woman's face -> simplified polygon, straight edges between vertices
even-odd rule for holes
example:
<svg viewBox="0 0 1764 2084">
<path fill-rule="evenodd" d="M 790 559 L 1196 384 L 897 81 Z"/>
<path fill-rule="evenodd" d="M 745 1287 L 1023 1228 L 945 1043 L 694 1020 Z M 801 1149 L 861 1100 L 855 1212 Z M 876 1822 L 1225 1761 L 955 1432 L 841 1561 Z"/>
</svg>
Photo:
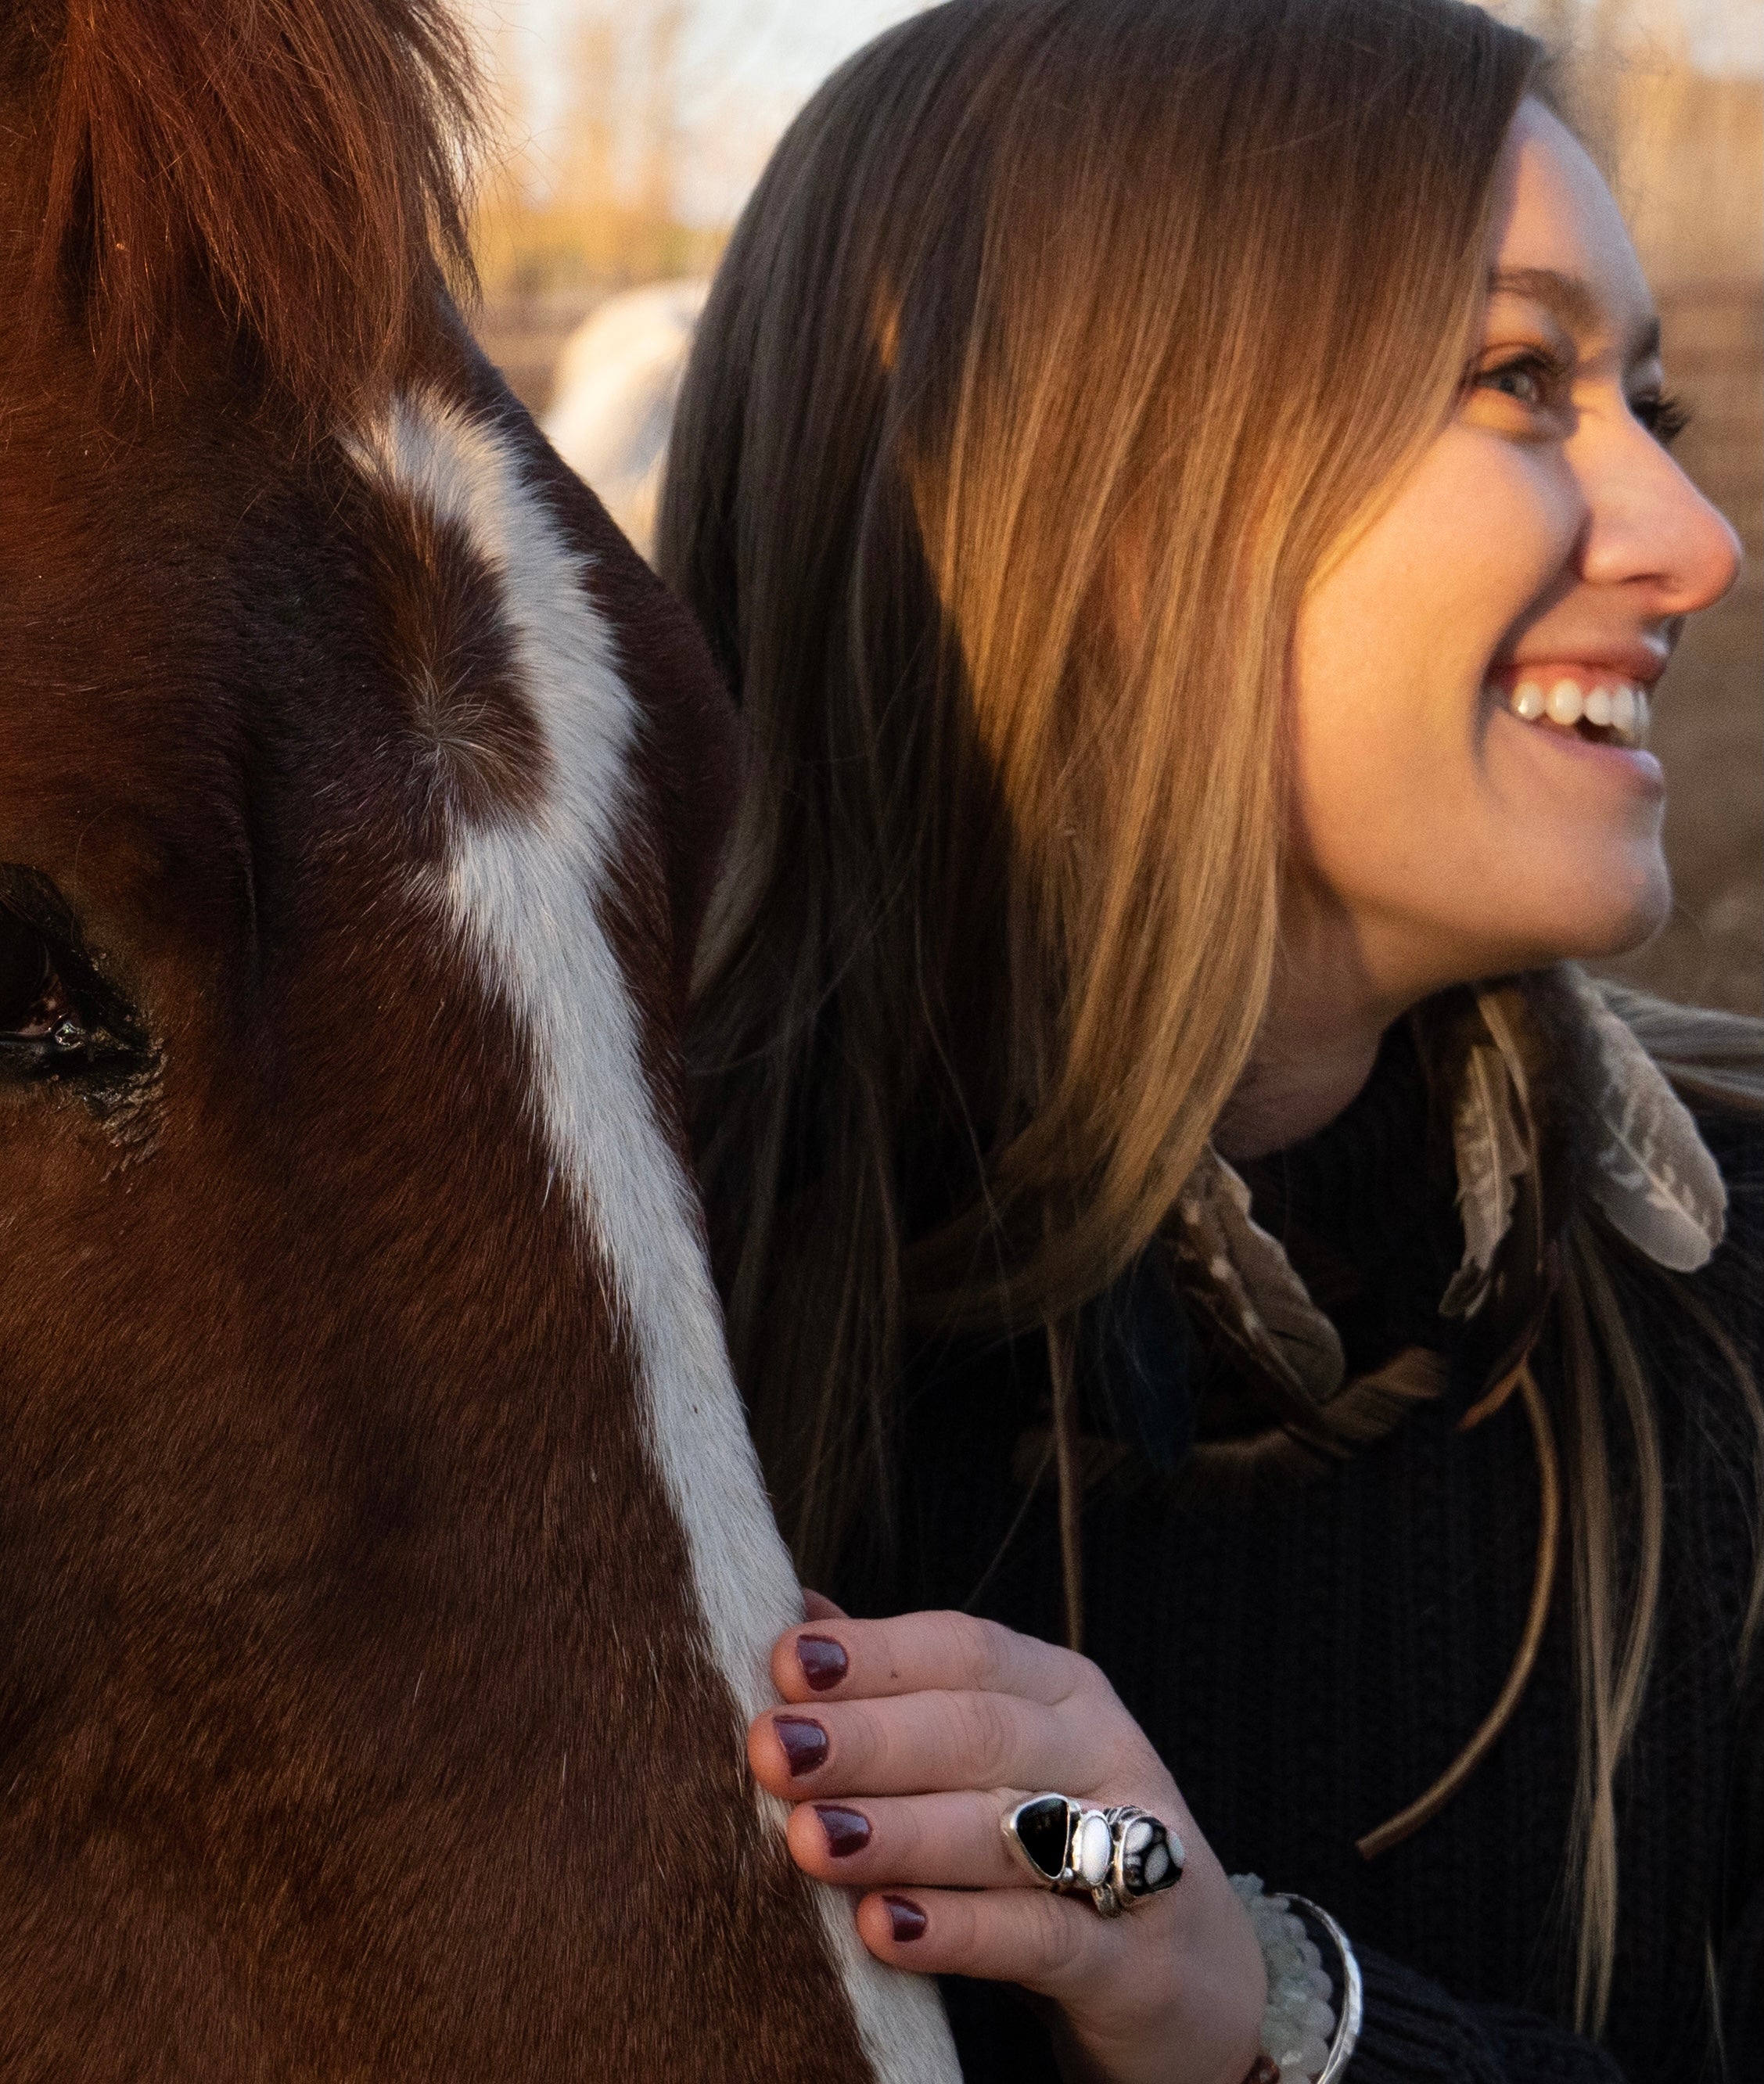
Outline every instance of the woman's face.
<svg viewBox="0 0 1764 2084">
<path fill-rule="evenodd" d="M 1347 921 L 1368 981 L 1398 998 L 1563 956 L 1605 956 L 1635 946 L 1661 923 L 1670 896 L 1660 842 L 1665 784 L 1657 760 L 1642 747 L 1647 710 L 1686 616 L 1723 595 L 1738 569 L 1735 534 L 1667 454 L 1655 312 L 1634 251 L 1605 183 L 1570 133 L 1539 105 L 1528 102 L 1515 121 L 1504 156 L 1486 328 L 1463 404 L 1374 525 L 1313 587 L 1301 616 L 1297 650 L 1297 825 L 1294 887 Z"/>
</svg>

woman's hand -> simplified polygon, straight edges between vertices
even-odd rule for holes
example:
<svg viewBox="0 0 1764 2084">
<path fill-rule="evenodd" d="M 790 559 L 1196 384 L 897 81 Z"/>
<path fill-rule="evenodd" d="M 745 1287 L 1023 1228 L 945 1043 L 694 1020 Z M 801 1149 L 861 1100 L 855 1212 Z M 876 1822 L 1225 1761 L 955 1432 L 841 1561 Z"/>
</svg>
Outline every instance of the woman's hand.
<svg viewBox="0 0 1764 2084">
<path fill-rule="evenodd" d="M 763 1786 L 794 1805 L 787 1838 L 793 1857 L 811 1876 L 863 1890 L 857 1928 L 872 1953 L 895 1966 L 1019 1984 L 1049 2011 L 1064 2075 L 1098 2084 L 1241 2084 L 1256 2058 L 1267 1980 L 1248 1917 L 1156 1753 L 1094 1664 L 1073 1654 L 958 1612 L 919 1612 L 883 1621 L 855 1621 L 810 1593 L 807 1624 L 780 1637 L 772 1655 L 772 1677 L 789 1705 L 756 1718 L 748 1731 L 749 1761 Z M 1024 1796 L 1052 1790 L 1098 1807 L 1136 1802 L 1163 1819 L 1182 1840 L 1187 1867 L 1177 1886 L 1108 1921 L 1084 1897 L 1057 1896 L 1034 1886 L 1006 1846 L 1000 1820 Z"/>
</svg>

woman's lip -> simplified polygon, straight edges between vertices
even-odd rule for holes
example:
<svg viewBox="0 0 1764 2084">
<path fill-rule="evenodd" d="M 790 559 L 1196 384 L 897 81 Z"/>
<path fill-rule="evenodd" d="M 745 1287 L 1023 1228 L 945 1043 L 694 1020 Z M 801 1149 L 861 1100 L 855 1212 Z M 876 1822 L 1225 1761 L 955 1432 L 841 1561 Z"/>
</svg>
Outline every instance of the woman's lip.
<svg viewBox="0 0 1764 2084">
<path fill-rule="evenodd" d="M 1620 780 L 1637 794 L 1659 798 L 1665 794 L 1665 777 L 1659 760 L 1650 751 L 1583 738 L 1576 732 L 1522 721 L 1502 703 L 1494 706 L 1493 716 L 1533 744 L 1551 748 L 1550 756 L 1581 761 L 1584 773 L 1603 773 L 1613 780 Z"/>
<path fill-rule="evenodd" d="M 1617 680 L 1628 680 L 1651 696 L 1665 669 L 1666 662 L 1654 653 L 1641 652 L 1608 654 L 1597 658 L 1549 658 L 1502 663 L 1492 668 L 1488 678 L 1508 693 L 1524 679 L 1537 680 L 1546 686 L 1555 678 L 1570 677 L 1588 685 L 1606 684 Z"/>
</svg>

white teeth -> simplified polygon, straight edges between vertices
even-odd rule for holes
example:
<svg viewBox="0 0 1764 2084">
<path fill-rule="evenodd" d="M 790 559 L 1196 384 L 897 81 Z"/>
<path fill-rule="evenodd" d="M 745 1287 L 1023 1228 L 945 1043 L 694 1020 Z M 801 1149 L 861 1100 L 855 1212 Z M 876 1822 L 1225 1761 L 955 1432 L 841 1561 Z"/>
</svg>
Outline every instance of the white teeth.
<svg viewBox="0 0 1764 2084">
<path fill-rule="evenodd" d="M 1517 717 L 1529 722 L 1546 718 L 1559 727 L 1572 729 L 1583 719 L 1597 728 L 1610 730 L 1621 743 L 1636 747 L 1646 744 L 1651 709 L 1645 689 L 1628 681 L 1584 688 L 1579 681 L 1564 676 L 1547 689 L 1536 679 L 1522 680 L 1508 691 L 1508 706 Z"/>
<path fill-rule="evenodd" d="M 1564 677 L 1559 680 L 1550 690 L 1547 700 L 1547 713 L 1551 721 L 1561 726 L 1572 726 L 1579 721 L 1583 713 L 1583 694 L 1579 683 Z"/>
</svg>

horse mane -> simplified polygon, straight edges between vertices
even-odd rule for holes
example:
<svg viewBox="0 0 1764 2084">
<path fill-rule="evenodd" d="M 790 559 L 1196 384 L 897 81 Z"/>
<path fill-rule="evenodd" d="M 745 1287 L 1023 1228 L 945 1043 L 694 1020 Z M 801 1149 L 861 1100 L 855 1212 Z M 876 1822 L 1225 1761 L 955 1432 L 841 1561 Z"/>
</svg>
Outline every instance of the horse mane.
<svg viewBox="0 0 1764 2084">
<path fill-rule="evenodd" d="M 39 40 L 45 50 L 46 189 L 36 269 L 38 294 L 71 299 L 102 364 L 149 395 L 190 316 L 215 310 L 256 355 L 264 379 L 310 433 L 336 423 L 379 395 L 433 311 L 439 262 L 463 286 L 472 282 L 467 206 L 480 89 L 472 45 L 444 0 L 64 0 Z"/>
</svg>

